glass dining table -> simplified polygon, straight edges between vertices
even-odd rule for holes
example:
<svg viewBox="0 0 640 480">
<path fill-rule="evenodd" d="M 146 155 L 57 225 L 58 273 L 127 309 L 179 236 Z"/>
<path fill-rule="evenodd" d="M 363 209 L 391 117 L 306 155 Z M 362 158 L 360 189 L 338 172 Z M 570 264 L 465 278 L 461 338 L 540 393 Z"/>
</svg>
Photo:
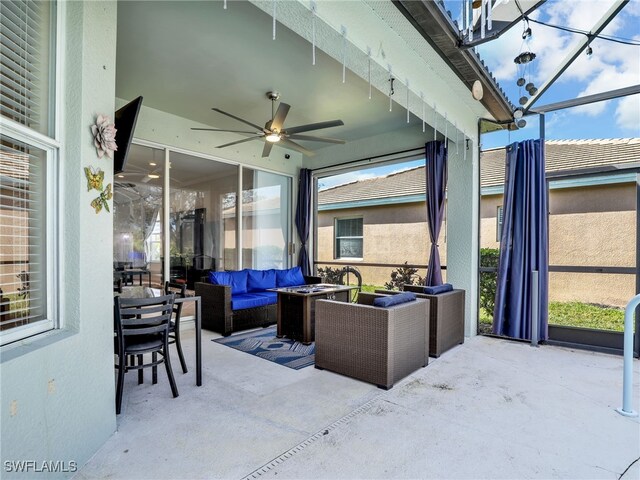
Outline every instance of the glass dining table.
<svg viewBox="0 0 640 480">
<path fill-rule="evenodd" d="M 186 297 L 176 297 L 174 303 L 178 304 L 191 302 L 195 302 L 195 316 L 194 320 L 195 326 L 195 341 L 196 363 L 196 386 L 202 386 L 202 363 L 201 340 L 201 296 L 188 296 Z M 124 287 L 121 292 L 114 292 L 114 297 L 119 296 L 123 298 L 149 298 L 158 297 L 164 295 L 163 290 L 144 286 L 133 286 L 129 287 Z"/>
</svg>

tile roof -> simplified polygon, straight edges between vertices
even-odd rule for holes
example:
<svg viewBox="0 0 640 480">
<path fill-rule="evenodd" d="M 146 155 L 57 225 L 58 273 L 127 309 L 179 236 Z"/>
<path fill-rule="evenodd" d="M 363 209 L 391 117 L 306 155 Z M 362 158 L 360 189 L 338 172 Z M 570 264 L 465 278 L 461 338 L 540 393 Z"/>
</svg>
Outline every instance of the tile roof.
<svg viewBox="0 0 640 480">
<path fill-rule="evenodd" d="M 547 172 L 561 171 L 594 167 L 640 163 L 640 138 L 629 139 L 579 140 L 546 140 L 546 154 Z M 397 197 L 420 194 L 424 194 L 426 181 L 424 167 L 422 166 L 384 176 L 361 180 L 318 191 L 318 204 L 320 205 Z M 482 152 L 481 160 L 481 187 L 502 186 L 504 179 L 504 165 L 505 155 L 504 148 Z"/>
<path fill-rule="evenodd" d="M 545 142 L 546 171 L 551 172 L 607 166 L 640 163 L 640 138 L 632 138 L 630 139 L 577 140 L 549 140 Z M 481 155 L 481 187 L 501 186 L 504 182 L 504 175 L 505 153 L 504 148 L 485 151 Z"/>
<path fill-rule="evenodd" d="M 397 197 L 419 194 L 424 195 L 426 186 L 425 171 L 423 166 L 421 166 L 388 175 L 361 180 L 325 189 L 318 192 L 318 204 L 323 205 L 337 203 Z"/>
</svg>

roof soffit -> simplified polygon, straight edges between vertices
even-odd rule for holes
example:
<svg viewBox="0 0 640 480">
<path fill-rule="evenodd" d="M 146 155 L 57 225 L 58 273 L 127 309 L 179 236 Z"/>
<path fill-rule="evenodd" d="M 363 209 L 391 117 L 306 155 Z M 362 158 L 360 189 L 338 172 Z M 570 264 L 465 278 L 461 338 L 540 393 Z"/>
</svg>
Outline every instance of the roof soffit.
<svg viewBox="0 0 640 480">
<path fill-rule="evenodd" d="M 515 107 L 509 101 L 484 63 L 472 49 L 461 49 L 458 44 L 459 40 L 452 20 L 446 16 L 437 3 L 433 1 L 393 0 L 394 5 L 400 10 L 433 48 L 438 52 L 469 90 L 477 79 L 482 83 L 484 95 L 481 101 L 495 121 L 508 123 L 512 121 L 512 112 Z"/>
</svg>

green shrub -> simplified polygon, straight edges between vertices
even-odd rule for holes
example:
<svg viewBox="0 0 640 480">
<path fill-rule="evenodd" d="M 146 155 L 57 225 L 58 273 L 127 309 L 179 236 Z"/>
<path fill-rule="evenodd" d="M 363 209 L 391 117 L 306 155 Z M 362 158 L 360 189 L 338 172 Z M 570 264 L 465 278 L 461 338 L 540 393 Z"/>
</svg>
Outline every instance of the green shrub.
<svg viewBox="0 0 640 480">
<path fill-rule="evenodd" d="M 399 267 L 392 271 L 389 282 L 385 283 L 385 289 L 390 290 L 402 290 L 404 284 L 417 285 L 424 285 L 425 281 L 421 276 L 417 274 L 418 270 L 419 269 L 406 266 Z M 408 261 L 403 263 L 407 265 Z"/>
<path fill-rule="evenodd" d="M 497 272 L 480 272 L 480 307 L 492 316 L 494 311 L 496 290 L 497 286 Z M 499 249 L 486 248 L 482 248 L 480 252 L 480 267 L 498 267 L 499 255 Z"/>
<path fill-rule="evenodd" d="M 318 274 L 322 279 L 323 283 L 336 284 L 340 284 L 340 276 L 342 272 L 342 268 L 333 268 L 328 266 L 323 268 L 322 267 L 317 270 Z"/>
</svg>

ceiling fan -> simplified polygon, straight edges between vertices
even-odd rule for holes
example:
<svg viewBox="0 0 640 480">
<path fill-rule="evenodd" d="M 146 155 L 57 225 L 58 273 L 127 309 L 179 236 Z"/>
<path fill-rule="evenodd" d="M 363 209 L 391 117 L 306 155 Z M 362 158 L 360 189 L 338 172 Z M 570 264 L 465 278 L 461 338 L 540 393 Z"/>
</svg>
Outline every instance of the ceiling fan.
<svg viewBox="0 0 640 480">
<path fill-rule="evenodd" d="M 246 124 L 256 129 L 258 131 L 245 131 L 208 128 L 191 128 L 195 130 L 226 132 L 252 135 L 247 138 L 218 146 L 215 148 L 222 148 L 259 139 L 265 141 L 261 157 L 268 157 L 274 144 L 278 143 L 284 147 L 292 149 L 309 156 L 314 156 L 313 152 L 305 148 L 292 140 L 314 141 L 338 144 L 345 144 L 344 140 L 332 138 L 300 135 L 300 133 L 327 128 L 344 125 L 343 120 L 337 120 L 321 122 L 287 128 L 282 128 L 290 108 L 288 104 L 281 102 L 275 111 L 275 103 L 281 95 L 277 92 L 266 92 L 267 97 L 272 101 L 272 115 L 270 120 L 266 122 L 265 126 L 261 127 L 253 123 L 216 108 L 211 109 Z"/>
<path fill-rule="evenodd" d="M 121 179 L 138 179 L 138 182 L 143 183 L 147 183 L 152 180 L 156 180 L 160 178 L 163 168 L 155 164 L 157 163 L 153 163 L 149 165 L 155 168 L 147 170 L 143 168 L 133 165 L 127 165 L 126 171 L 116 174 L 115 177 Z"/>
</svg>

